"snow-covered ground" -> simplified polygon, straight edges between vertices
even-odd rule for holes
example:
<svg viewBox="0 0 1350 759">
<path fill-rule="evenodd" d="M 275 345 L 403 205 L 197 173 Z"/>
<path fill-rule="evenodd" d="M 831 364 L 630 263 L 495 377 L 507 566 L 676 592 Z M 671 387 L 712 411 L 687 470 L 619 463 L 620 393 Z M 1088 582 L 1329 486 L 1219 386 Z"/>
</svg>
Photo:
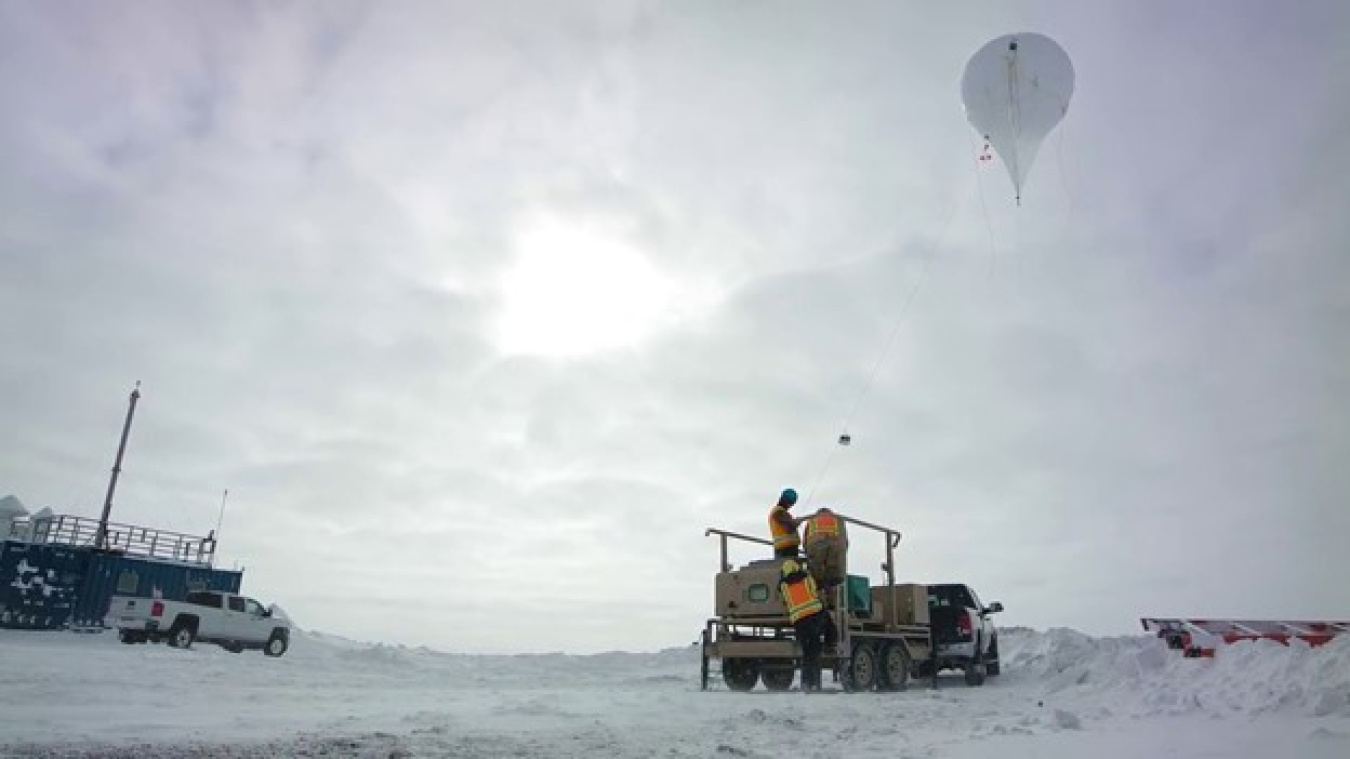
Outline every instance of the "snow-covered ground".
<svg viewBox="0 0 1350 759">
<path fill-rule="evenodd" d="M 297 634 L 288 655 L 275 660 L 254 652 L 235 655 L 203 643 L 183 652 L 160 645 L 121 646 L 112 635 L 0 631 L 0 756 L 100 756 L 623 757 L 1131 757 L 1350 757 L 1350 636 L 1318 649 L 1261 642 L 1229 646 L 1214 660 L 1184 659 L 1151 637 L 1091 638 L 1069 630 L 1003 632 L 1004 674 L 975 690 L 953 675 L 933 691 L 920 681 L 903 693 L 858 694 L 744 693 L 699 689 L 697 648 L 643 654 L 480 656 L 357 643 L 315 633 Z"/>
</svg>

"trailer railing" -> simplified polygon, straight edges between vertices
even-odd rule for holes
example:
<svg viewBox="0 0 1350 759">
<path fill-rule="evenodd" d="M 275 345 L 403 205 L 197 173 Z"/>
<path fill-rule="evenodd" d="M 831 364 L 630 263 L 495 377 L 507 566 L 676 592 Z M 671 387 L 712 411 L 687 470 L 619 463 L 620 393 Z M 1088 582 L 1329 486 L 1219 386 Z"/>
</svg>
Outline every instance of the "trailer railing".
<svg viewBox="0 0 1350 759">
<path fill-rule="evenodd" d="M 837 513 L 836 512 L 835 516 L 846 523 L 857 525 L 886 535 L 886 560 L 880 567 L 886 575 L 888 585 L 895 585 L 894 566 L 894 550 L 898 545 L 902 537 L 902 532 Z M 706 528 L 705 537 L 718 534 L 720 545 L 720 564 L 722 572 L 728 572 L 732 569 L 728 555 L 728 539 L 736 539 L 747 542 L 756 543 L 772 547 L 772 541 L 762 538 L 714 528 Z"/>
<path fill-rule="evenodd" d="M 133 556 L 191 563 L 209 567 L 213 565 L 216 542 L 213 533 L 204 537 L 133 525 L 108 522 L 102 549 Z M 91 547 L 97 547 L 100 527 L 99 520 L 69 515 L 51 515 L 38 517 L 21 517 L 13 520 L 10 526 L 9 538 L 35 543 Z"/>
</svg>

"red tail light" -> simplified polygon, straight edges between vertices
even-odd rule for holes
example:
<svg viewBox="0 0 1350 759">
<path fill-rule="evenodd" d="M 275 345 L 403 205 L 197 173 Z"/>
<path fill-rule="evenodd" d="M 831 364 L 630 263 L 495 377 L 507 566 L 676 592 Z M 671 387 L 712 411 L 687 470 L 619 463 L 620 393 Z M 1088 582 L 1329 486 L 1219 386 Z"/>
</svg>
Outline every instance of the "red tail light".
<svg viewBox="0 0 1350 759">
<path fill-rule="evenodd" d="M 153 601 L 151 608 L 151 617 L 161 617 L 164 612 L 164 606 L 162 602 L 158 601 Z"/>
<path fill-rule="evenodd" d="M 963 611 L 958 619 L 958 628 L 961 635 L 966 638 L 971 638 L 973 631 L 972 622 L 968 611 Z"/>
</svg>

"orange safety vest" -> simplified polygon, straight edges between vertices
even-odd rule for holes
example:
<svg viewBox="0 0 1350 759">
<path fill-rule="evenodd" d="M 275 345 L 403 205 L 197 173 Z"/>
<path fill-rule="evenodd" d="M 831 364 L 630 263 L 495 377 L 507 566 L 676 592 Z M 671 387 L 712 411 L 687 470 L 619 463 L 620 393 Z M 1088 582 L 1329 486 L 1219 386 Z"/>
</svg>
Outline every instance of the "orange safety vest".
<svg viewBox="0 0 1350 759">
<path fill-rule="evenodd" d="M 830 511 L 820 513 L 808 520 L 805 530 L 805 542 L 809 545 L 822 540 L 839 536 L 840 532 L 838 518 Z"/>
<path fill-rule="evenodd" d="M 800 579 L 794 582 L 780 582 L 780 590 L 787 606 L 790 620 L 794 624 L 801 619 L 822 611 L 823 605 L 819 598 L 816 584 L 809 575 L 805 575 Z"/>
<path fill-rule="evenodd" d="M 775 517 L 780 510 L 786 513 L 785 508 L 775 505 L 769 514 L 769 525 L 774 549 L 795 548 L 801 544 L 796 529 L 790 529 L 781 524 Z"/>
</svg>

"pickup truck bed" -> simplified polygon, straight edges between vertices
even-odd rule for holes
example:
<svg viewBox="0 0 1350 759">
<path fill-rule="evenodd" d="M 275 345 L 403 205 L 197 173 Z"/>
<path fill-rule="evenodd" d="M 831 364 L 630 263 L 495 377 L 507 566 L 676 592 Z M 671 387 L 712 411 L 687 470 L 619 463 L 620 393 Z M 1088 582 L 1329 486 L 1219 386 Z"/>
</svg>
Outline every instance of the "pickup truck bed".
<svg viewBox="0 0 1350 759">
<path fill-rule="evenodd" d="M 997 630 L 991 618 L 992 614 L 1002 611 L 1002 604 L 995 602 L 986 607 L 982 604 L 972 588 L 962 584 L 928 584 L 929 613 L 935 647 L 936 666 L 938 671 L 945 669 L 961 669 L 965 674 L 966 682 L 971 685 L 982 685 L 986 675 L 998 675 L 1000 671 Z"/>
</svg>

